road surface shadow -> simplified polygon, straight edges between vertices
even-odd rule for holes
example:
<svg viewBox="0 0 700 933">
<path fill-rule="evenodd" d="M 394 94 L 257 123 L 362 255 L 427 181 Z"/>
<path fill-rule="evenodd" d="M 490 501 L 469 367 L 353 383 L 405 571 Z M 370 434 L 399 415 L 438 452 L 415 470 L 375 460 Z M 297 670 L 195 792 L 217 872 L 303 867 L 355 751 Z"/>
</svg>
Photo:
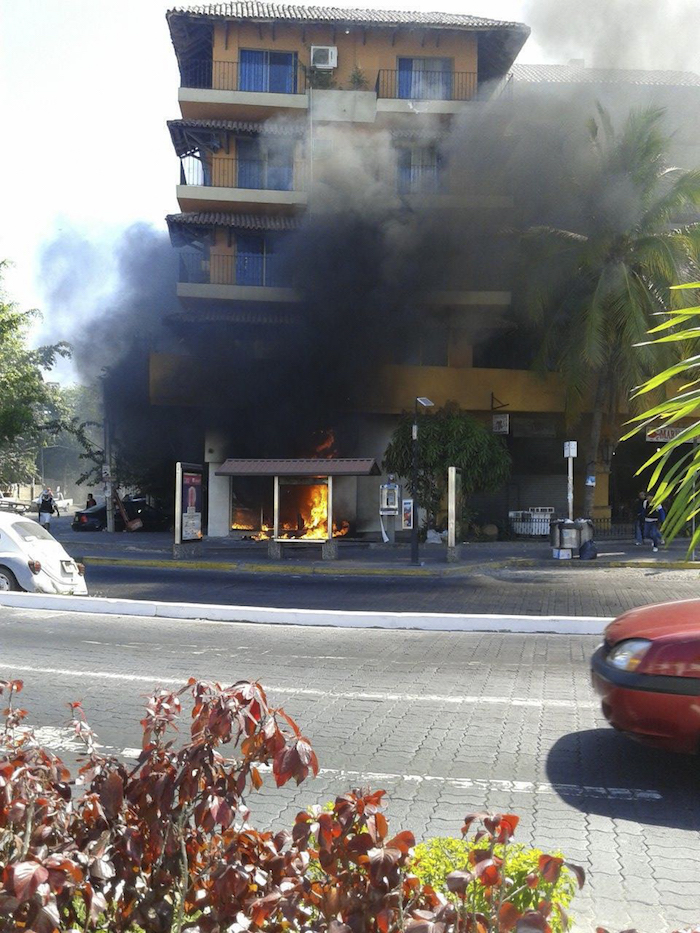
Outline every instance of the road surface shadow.
<svg viewBox="0 0 700 933">
<path fill-rule="evenodd" d="M 672 828 L 700 829 L 700 797 L 697 759 L 645 747 L 608 728 L 572 732 L 559 739 L 550 749 L 546 766 L 548 780 L 562 799 L 582 812 Z"/>
</svg>

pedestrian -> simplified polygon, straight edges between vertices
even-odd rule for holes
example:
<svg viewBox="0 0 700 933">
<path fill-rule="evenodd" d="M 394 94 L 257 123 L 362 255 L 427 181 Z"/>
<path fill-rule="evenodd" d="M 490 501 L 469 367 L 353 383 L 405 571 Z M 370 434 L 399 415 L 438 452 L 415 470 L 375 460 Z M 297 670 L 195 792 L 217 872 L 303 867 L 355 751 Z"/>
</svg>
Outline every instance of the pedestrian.
<svg viewBox="0 0 700 933">
<path fill-rule="evenodd" d="M 87 497 L 86 506 L 85 508 L 88 509 L 96 506 L 97 503 L 92 493 L 89 493 Z"/>
<path fill-rule="evenodd" d="M 644 522 L 645 508 L 644 503 L 648 495 L 646 491 L 639 491 L 637 499 L 635 513 L 635 546 L 642 546 L 644 539 L 644 530 L 645 526 Z"/>
<path fill-rule="evenodd" d="M 56 505 L 50 488 L 46 488 L 41 497 L 39 504 L 39 522 L 46 531 L 50 532 L 51 517 L 55 511 L 57 517 L 61 517 L 59 511 Z"/>
<path fill-rule="evenodd" d="M 653 505 L 651 496 L 647 493 L 643 501 L 644 511 L 644 528 L 643 533 L 644 537 L 650 538 L 652 542 L 652 551 L 657 552 L 660 544 L 663 540 L 660 531 L 660 524 L 665 518 L 665 512 L 662 506 Z"/>
</svg>

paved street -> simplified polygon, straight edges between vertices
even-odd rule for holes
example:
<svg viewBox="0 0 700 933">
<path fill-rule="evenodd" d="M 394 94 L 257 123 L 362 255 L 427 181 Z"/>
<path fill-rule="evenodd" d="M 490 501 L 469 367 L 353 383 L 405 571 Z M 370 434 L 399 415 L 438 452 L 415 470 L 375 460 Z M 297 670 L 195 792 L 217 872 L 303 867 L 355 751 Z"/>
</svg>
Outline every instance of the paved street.
<svg viewBox="0 0 700 933">
<path fill-rule="evenodd" d="M 520 840 L 561 851 L 586 867 L 591 880 L 574 904 L 578 930 L 592 930 L 598 922 L 616 931 L 635 926 L 646 933 L 662 933 L 700 918 L 700 807 L 696 762 L 645 750 L 614 734 L 603 722 L 589 685 L 588 660 L 596 641 L 587 637 L 368 631 L 136 619 L 5 609 L 0 617 L 0 676 L 20 676 L 25 680 L 24 704 L 47 738 L 56 743 L 69 699 L 81 699 L 103 742 L 121 753 L 140 744 L 138 722 L 144 694 L 155 685 L 180 683 L 191 675 L 229 682 L 242 677 L 261 679 L 272 698 L 296 717 L 315 746 L 323 771 L 315 781 L 279 791 L 267 786 L 250 801 L 254 819 L 264 824 L 288 825 L 296 810 L 313 802 L 323 802 L 351 786 L 367 783 L 388 789 L 388 814 L 395 828 L 411 828 L 418 837 L 459 833 L 460 820 L 467 811 L 487 807 L 521 814 Z"/>
<path fill-rule="evenodd" d="M 477 570 L 467 575 L 448 577 L 296 576 L 292 573 L 245 573 L 205 570 L 115 566 L 88 564 L 87 579 L 91 595 L 174 601 L 299 608 L 325 608 L 379 611 L 473 612 L 477 613 L 614 616 L 633 606 L 675 599 L 700 597 L 700 573 L 696 570 L 672 570 L 590 567 Z"/>
</svg>

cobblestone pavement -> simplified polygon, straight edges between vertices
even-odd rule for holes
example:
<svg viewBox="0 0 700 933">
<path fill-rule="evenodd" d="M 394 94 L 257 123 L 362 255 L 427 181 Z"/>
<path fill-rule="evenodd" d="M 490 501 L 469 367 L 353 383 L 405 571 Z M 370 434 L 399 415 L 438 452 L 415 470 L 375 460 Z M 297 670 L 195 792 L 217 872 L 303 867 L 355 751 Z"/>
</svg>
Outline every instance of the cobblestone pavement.
<svg viewBox="0 0 700 933">
<path fill-rule="evenodd" d="M 91 595 L 174 601 L 299 608 L 326 608 L 360 610 L 474 613 L 613 616 L 635 606 L 668 600 L 700 597 L 700 572 L 696 570 L 677 570 L 589 567 L 484 570 L 457 577 L 309 577 L 260 573 L 250 574 L 205 570 L 186 570 L 94 565 L 87 568 L 87 580 Z"/>
<path fill-rule="evenodd" d="M 458 833 L 465 812 L 486 807 L 521 814 L 518 836 L 522 841 L 562 852 L 585 867 L 591 879 L 574 903 L 577 930 L 593 930 L 598 923 L 616 931 L 635 926 L 646 933 L 661 933 L 700 919 L 700 807 L 696 762 L 642 749 L 614 733 L 603 722 L 589 684 L 588 661 L 596 640 L 588 637 L 369 631 L 171 621 L 4 609 L 0 618 L 0 677 L 19 676 L 25 680 L 24 704 L 47 740 L 61 745 L 68 700 L 81 699 L 103 742 L 125 754 L 140 744 L 139 723 L 144 694 L 156 684 L 182 683 L 189 675 L 229 682 L 239 678 L 261 678 L 273 703 L 283 704 L 314 744 L 323 770 L 315 781 L 280 790 L 268 785 L 250 801 L 254 820 L 267 825 L 288 825 L 298 809 L 367 782 L 388 791 L 388 815 L 394 828 L 411 828 L 418 837 Z"/>
</svg>

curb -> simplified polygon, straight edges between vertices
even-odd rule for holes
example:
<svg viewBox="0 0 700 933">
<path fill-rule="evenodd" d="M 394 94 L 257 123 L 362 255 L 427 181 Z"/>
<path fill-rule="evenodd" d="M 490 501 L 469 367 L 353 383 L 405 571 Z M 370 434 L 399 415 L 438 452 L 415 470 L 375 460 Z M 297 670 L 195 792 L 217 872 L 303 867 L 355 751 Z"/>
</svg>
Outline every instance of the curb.
<svg viewBox="0 0 700 933">
<path fill-rule="evenodd" d="M 628 561 L 623 561 L 609 562 L 606 566 L 617 568 L 646 569 L 696 570 L 700 570 L 700 561 L 662 560 L 632 560 Z"/>
<path fill-rule="evenodd" d="M 237 622 L 353 628 L 403 629 L 429 631 L 490 632 L 545 634 L 600 635 L 611 618 L 582 616 L 566 617 L 511 615 L 347 611 L 308 609 L 289 609 L 161 602 L 141 600 L 34 594 L 13 592 L 0 594 L 0 606 L 29 609 L 93 613 L 99 615 L 117 615 L 213 622 Z"/>
<path fill-rule="evenodd" d="M 420 567 L 365 567 L 336 565 L 328 566 L 286 564 L 272 563 L 232 562 L 165 559 L 148 559 L 141 560 L 129 558 L 86 556 L 78 559 L 87 566 L 93 565 L 137 568 L 191 570 L 206 570 L 242 573 L 260 573 L 292 575 L 359 576 L 416 576 L 429 578 L 443 576 L 458 576 L 486 570 L 504 569 L 510 566 L 535 566 L 536 562 L 532 560 L 517 558 L 487 562 L 465 566 L 440 566 L 436 568 Z"/>
</svg>

